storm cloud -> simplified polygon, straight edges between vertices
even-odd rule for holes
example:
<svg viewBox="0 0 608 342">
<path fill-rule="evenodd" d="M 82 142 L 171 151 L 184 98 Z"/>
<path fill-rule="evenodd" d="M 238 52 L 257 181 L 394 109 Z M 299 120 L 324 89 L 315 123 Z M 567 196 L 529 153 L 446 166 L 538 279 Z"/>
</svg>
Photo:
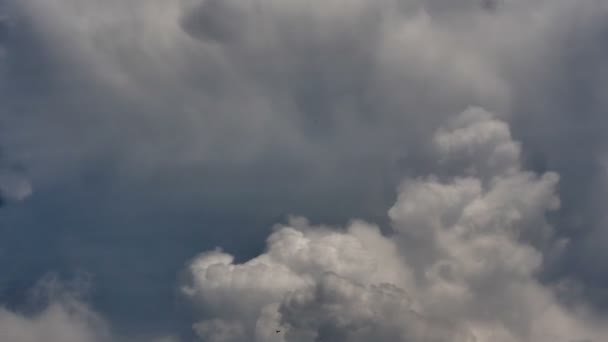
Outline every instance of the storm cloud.
<svg viewBox="0 0 608 342">
<path fill-rule="evenodd" d="M 605 120 L 608 60 L 608 6 L 604 1 L 358 0 L 295 1 L 263 0 L 0 0 L 0 199 L 5 204 L 0 210 L 0 303 L 10 325 L 75 324 L 75 334 L 86 334 L 90 326 L 64 304 L 52 304 L 39 315 L 20 314 L 31 287 L 50 270 L 66 278 L 83 271 L 92 273 L 95 284 L 90 303 L 75 312 L 94 312 L 116 330 L 104 338 L 177 335 L 183 339 L 286 341 L 362 341 L 374 338 L 399 341 L 537 341 L 603 339 L 603 312 L 607 306 L 604 201 L 607 197 Z M 218 246 L 224 249 L 194 257 Z"/>
</svg>

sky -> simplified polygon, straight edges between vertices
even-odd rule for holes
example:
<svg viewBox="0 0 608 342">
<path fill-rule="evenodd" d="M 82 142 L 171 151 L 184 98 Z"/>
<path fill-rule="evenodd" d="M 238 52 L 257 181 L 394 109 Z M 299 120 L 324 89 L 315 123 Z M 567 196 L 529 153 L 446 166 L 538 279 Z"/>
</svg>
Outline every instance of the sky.
<svg viewBox="0 0 608 342">
<path fill-rule="evenodd" d="M 597 0 L 0 0 L 0 340 L 4 342 L 314 342 L 394 341 L 399 342 L 597 342 L 608 340 L 608 216 L 603 204 L 608 202 L 608 37 L 608 1 Z"/>
</svg>

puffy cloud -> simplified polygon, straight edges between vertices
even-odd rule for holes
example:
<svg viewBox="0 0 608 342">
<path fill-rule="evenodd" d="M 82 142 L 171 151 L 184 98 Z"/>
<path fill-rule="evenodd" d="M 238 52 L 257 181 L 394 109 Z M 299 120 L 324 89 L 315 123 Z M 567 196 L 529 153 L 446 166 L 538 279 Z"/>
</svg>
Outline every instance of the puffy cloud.
<svg viewBox="0 0 608 342">
<path fill-rule="evenodd" d="M 60 300 L 53 300 L 42 310 L 34 314 L 26 314 L 13 311 L 0 307 L 0 339 L 4 342 L 38 342 L 42 341 L 55 342 L 115 342 L 120 341 L 179 342 L 179 338 L 171 336 L 150 336 L 126 338 L 115 334 L 110 329 L 106 319 L 83 302 L 75 298 L 64 298 Z"/>
<path fill-rule="evenodd" d="M 28 303 L 19 309 L 13 309 L 0 305 L 0 340 L 4 342 L 38 342 L 42 341 L 55 342 L 117 342 L 121 341 L 136 342 L 140 341 L 155 342 L 177 342 L 181 340 L 177 337 L 169 335 L 149 334 L 129 336 L 118 334 L 113 330 L 105 317 L 91 307 L 86 299 L 90 285 L 88 279 L 81 277 L 69 282 L 63 282 L 54 274 L 47 274 L 32 288 L 28 290 Z"/>
<path fill-rule="evenodd" d="M 78 303 L 53 303 L 42 312 L 32 317 L 27 317 L 4 309 L 0 309 L 0 337 L 2 341 L 11 342 L 36 342 L 40 341 L 59 342 L 94 342 L 109 341 L 107 334 L 104 330 L 102 323 L 99 317 L 85 306 Z"/>
<path fill-rule="evenodd" d="M 268 240 L 268 252 L 243 264 L 234 264 L 231 257 L 222 253 L 214 252 L 201 255 L 191 264 L 192 283 L 184 288 L 184 292 L 217 318 L 196 325 L 195 329 L 202 337 L 215 341 L 212 337 L 227 326 L 239 326 L 229 331 L 240 332 L 240 340 L 233 335 L 231 341 L 243 341 L 254 334 L 261 340 L 299 339 L 294 334 L 311 335 L 306 332 L 290 332 L 283 319 L 299 306 L 307 306 L 309 310 L 315 310 L 315 303 L 303 303 L 309 300 L 314 302 L 317 287 L 326 284 L 320 291 L 328 291 L 325 295 L 340 295 L 342 281 L 346 289 L 364 292 L 366 287 L 380 282 L 403 284 L 410 282 L 411 277 L 399 258 L 395 244 L 382 236 L 377 228 L 361 222 L 352 223 L 347 234 L 322 228 L 312 229 L 306 224 L 297 220 L 288 227 L 280 227 Z M 314 320 L 316 314 L 311 311 L 309 319 Z M 378 296 L 384 296 L 384 291 L 380 288 Z M 336 298 L 339 302 L 345 298 Z"/>
<path fill-rule="evenodd" d="M 527 342 L 592 340 L 599 341 L 608 337 L 602 321 L 596 321 L 580 302 L 568 308 L 558 300 L 553 289 L 536 279 L 544 261 L 539 247 L 558 243 L 545 219 L 546 213 L 559 207 L 556 191 L 558 176 L 550 172 L 540 175 L 521 169 L 518 144 L 511 139 L 508 126 L 481 109 L 474 108 L 464 112 L 438 131 L 434 137 L 439 153 L 448 157 L 466 158 L 473 168 L 484 169 L 483 173 L 471 173 L 469 168 L 462 169 L 464 174 L 444 179 L 433 177 L 406 180 L 400 190 L 397 202 L 389 211 L 393 229 L 391 234 L 383 235 L 378 228 L 358 220 L 343 231 L 310 225 L 301 218 L 279 228 L 268 238 L 267 252 L 244 263 L 235 263 L 230 255 L 218 251 L 200 255 L 190 266 L 191 282 L 184 287 L 184 293 L 198 302 L 208 318 L 195 325 L 195 330 L 206 341 L 246 341 L 255 336 L 257 341 L 367 341 L 374 339 L 397 341 L 476 341 Z"/>
<path fill-rule="evenodd" d="M 341 222 L 353 216 L 381 221 L 402 175 L 407 175 L 389 217 L 396 234 L 392 242 L 406 261 L 386 255 L 380 259 L 397 264 L 386 269 L 408 269 L 404 278 L 421 280 L 428 271 L 440 279 L 444 269 L 459 268 L 464 288 L 473 287 L 476 271 L 464 266 L 495 244 L 499 255 L 515 253 L 524 261 L 520 268 L 488 259 L 504 278 L 546 271 L 540 260 L 565 247 L 568 251 L 552 272 L 580 277 L 585 287 L 605 288 L 603 243 L 605 239 L 604 178 L 605 135 L 606 3 L 594 0 L 521 0 L 499 1 L 463 0 L 348 0 L 300 1 L 256 0 L 0 0 L 0 145 L 12 160 L 20 160 L 28 170 L 0 175 L 0 195 L 15 201 L 30 194 L 29 182 L 36 185 L 36 198 L 5 210 L 0 218 L 3 280 L 17 278 L 16 284 L 30 281 L 49 268 L 86 268 L 102 275 L 105 310 L 118 312 L 117 321 L 139 318 L 144 329 L 152 327 L 147 315 L 165 315 L 156 321 L 174 320 L 171 299 L 175 269 L 204 246 L 223 245 L 239 258 L 257 251 L 265 224 L 288 212 L 298 212 L 317 221 Z M 250 273 L 280 279 L 276 289 L 264 282 L 239 308 L 250 311 L 271 300 L 255 322 L 248 322 L 241 330 L 250 333 L 253 326 L 272 326 L 279 318 L 283 286 L 297 288 L 302 292 L 334 285 L 298 276 L 329 269 L 348 282 L 372 267 L 365 257 L 347 268 L 342 260 L 366 253 L 354 250 L 351 256 L 327 252 L 331 262 L 317 258 L 335 241 L 311 234 L 306 225 L 294 230 L 305 237 L 276 235 L 275 259 L 241 265 L 222 252 L 207 256 L 219 264 L 216 289 L 194 283 L 191 294 L 216 309 L 224 301 L 203 295 L 223 286 L 227 292 L 244 288 Z M 557 209 L 556 176 L 545 169 L 559 171 L 562 209 L 551 215 L 558 234 L 574 237 L 568 245 L 550 238 L 552 228 L 545 222 L 544 211 Z M 200 325 L 201 334 L 223 336 L 237 324 L 231 316 Z M 503 232 L 505 243 L 464 238 L 485 232 Z M 291 242 L 313 240 L 308 256 L 291 253 Z M 502 122 L 477 107 L 450 121 L 453 115 L 474 104 L 500 114 Z M 385 241 L 378 238 L 373 254 L 384 253 Z M 535 247 L 531 249 L 506 243 L 515 238 Z M 433 266 L 445 258 L 453 258 L 456 266 Z M 521 158 L 536 173 L 522 171 Z M 398 285 L 408 293 L 416 286 Z"/>
<path fill-rule="evenodd" d="M 459 158 L 467 162 L 474 161 L 472 173 L 482 172 L 492 175 L 507 171 L 511 168 L 519 167 L 520 152 L 521 146 L 512 140 L 510 130 L 507 123 L 491 119 L 491 115 L 487 112 L 480 108 L 471 108 L 451 121 L 449 126 L 439 131 L 435 137 L 435 144 L 444 156 L 452 158 Z"/>
<path fill-rule="evenodd" d="M 30 292 L 30 299 L 44 308 L 33 313 L 22 313 L 10 310 L 4 307 L 0 307 L 0 340 L 8 342 L 36 342 L 40 341 L 59 342 L 104 342 L 113 340 L 108 326 L 105 320 L 80 299 L 86 283 L 80 280 L 67 284 L 62 283 L 52 274 L 42 279 Z"/>
</svg>

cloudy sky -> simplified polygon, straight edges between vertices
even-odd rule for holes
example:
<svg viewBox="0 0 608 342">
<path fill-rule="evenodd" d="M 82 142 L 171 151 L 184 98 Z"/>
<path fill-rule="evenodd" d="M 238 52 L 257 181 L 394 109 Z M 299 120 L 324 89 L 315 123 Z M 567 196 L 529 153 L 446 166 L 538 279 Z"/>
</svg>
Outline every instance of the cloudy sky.
<svg viewBox="0 0 608 342">
<path fill-rule="evenodd" d="M 0 0 L 0 340 L 4 342 L 316 342 L 602 342 L 608 337 L 608 155 L 608 1 L 598 0 Z"/>
</svg>

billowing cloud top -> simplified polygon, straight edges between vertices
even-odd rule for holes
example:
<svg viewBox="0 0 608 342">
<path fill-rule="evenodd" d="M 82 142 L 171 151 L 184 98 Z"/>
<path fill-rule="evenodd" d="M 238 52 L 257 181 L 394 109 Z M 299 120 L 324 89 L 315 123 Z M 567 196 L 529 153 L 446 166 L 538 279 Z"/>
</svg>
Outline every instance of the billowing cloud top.
<svg viewBox="0 0 608 342">
<path fill-rule="evenodd" d="M 241 264 L 235 263 L 233 257 L 220 251 L 204 253 L 189 266 L 193 281 L 183 288 L 184 293 L 198 302 L 210 318 L 193 325 L 204 341 L 369 341 L 375 339 L 387 341 L 495 341 L 524 342 L 602 340 L 608 337 L 604 322 L 594 320 L 583 307 L 566 308 L 560 304 L 551 288 L 535 279 L 543 261 L 542 254 L 526 236 L 536 234 L 557 244 L 544 218 L 546 211 L 559 209 L 559 201 L 555 193 L 558 177 L 554 172 L 539 175 L 521 170 L 518 145 L 511 140 L 508 126 L 480 108 L 471 108 L 460 115 L 435 135 L 438 150 L 446 157 L 468 157 L 473 168 L 493 169 L 492 174 L 472 176 L 464 174 L 442 179 L 433 176 L 403 181 L 396 204 L 388 211 L 394 231 L 386 237 L 376 226 L 360 221 L 352 222 L 344 231 L 310 226 L 306 220 L 294 219 L 289 225 L 280 227 L 270 236 L 266 253 Z"/>
<path fill-rule="evenodd" d="M 571 342 L 608 340 L 605 324 L 607 273 L 605 201 L 608 197 L 606 121 L 608 78 L 608 2 L 591 0 L 0 0 L 0 307 L 1 342 L 150 340 L 257 341 L 384 341 Z M 95 279 L 89 304 L 71 294 L 33 306 L 29 289 L 49 271 L 67 279 L 84 271 Z"/>
</svg>

